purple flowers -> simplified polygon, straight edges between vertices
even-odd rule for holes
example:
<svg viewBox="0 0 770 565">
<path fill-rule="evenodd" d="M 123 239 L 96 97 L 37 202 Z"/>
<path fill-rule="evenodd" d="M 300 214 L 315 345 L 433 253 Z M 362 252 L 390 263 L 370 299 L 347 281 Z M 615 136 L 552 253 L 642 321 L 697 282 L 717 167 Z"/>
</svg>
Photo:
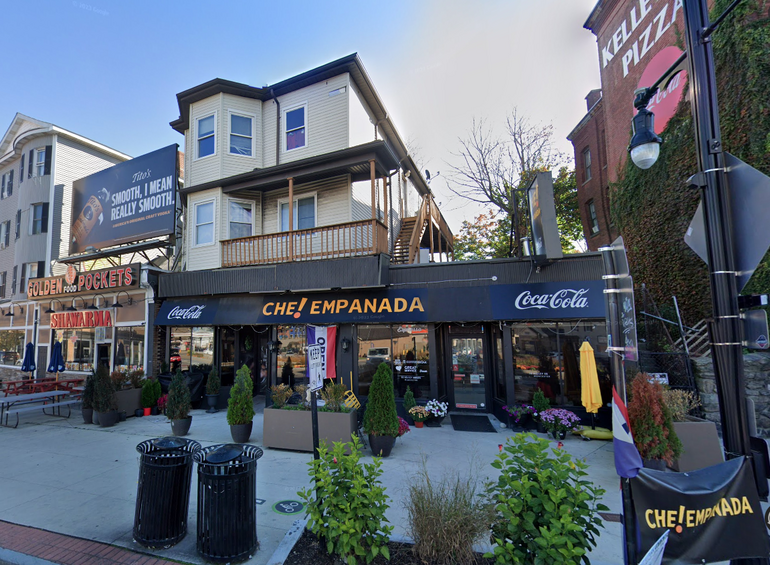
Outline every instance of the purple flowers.
<svg viewBox="0 0 770 565">
<path fill-rule="evenodd" d="M 537 413 L 532 405 L 518 405 L 513 407 L 503 406 L 503 410 L 507 412 L 510 417 L 517 423 L 527 416 L 532 416 L 537 417 Z"/>
<path fill-rule="evenodd" d="M 580 418 L 572 412 L 564 409 L 553 408 L 541 412 L 540 419 L 547 431 L 565 431 L 572 430 L 580 426 Z"/>
</svg>

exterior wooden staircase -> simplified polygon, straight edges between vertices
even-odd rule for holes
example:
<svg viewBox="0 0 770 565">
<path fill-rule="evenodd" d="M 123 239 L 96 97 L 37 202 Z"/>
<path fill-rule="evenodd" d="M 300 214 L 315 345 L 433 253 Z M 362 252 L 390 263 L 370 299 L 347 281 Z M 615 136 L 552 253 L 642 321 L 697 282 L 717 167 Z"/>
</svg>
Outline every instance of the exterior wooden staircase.
<svg viewBox="0 0 770 565">
<path fill-rule="evenodd" d="M 410 243 L 415 227 L 417 220 L 417 216 L 405 218 L 402 221 L 400 231 L 394 245 L 393 255 L 390 261 L 397 264 L 410 264 Z"/>
</svg>

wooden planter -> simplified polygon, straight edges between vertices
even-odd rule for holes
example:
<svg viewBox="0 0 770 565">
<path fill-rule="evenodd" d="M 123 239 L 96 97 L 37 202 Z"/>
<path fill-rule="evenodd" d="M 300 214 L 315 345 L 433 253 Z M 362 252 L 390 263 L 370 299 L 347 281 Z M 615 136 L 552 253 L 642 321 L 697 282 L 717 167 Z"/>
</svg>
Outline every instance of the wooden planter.
<svg viewBox="0 0 770 565">
<path fill-rule="evenodd" d="M 703 419 L 688 417 L 688 421 L 673 423 L 674 429 L 681 442 L 683 447 L 681 456 L 673 462 L 672 469 L 679 472 L 687 472 L 692 471 L 720 463 L 724 461 L 721 443 L 718 436 L 715 423 Z"/>
<path fill-rule="evenodd" d="M 137 409 L 141 409 L 141 388 L 137 389 L 130 389 L 118 391 L 115 394 L 117 405 L 117 412 L 125 412 L 129 415 L 133 415 Z"/>
<path fill-rule="evenodd" d="M 311 411 L 307 410 L 286 410 L 267 407 L 264 411 L 263 430 L 263 445 L 267 447 L 309 452 L 313 452 L 313 443 Z M 351 411 L 347 413 L 335 413 L 318 411 L 319 442 L 326 441 L 330 449 L 333 442 L 349 442 L 357 427 L 356 411 Z"/>
</svg>

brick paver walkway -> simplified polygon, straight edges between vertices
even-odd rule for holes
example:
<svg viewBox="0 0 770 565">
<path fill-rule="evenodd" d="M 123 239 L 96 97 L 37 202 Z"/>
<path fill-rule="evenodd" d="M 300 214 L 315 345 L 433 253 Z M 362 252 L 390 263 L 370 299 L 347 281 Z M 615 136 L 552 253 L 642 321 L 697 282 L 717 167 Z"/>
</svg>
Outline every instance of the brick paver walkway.
<svg viewBox="0 0 770 565">
<path fill-rule="evenodd" d="M 43 530 L 0 521 L 0 547 L 63 565 L 172 565 L 178 563 L 157 558 L 112 545 L 59 534 Z"/>
</svg>

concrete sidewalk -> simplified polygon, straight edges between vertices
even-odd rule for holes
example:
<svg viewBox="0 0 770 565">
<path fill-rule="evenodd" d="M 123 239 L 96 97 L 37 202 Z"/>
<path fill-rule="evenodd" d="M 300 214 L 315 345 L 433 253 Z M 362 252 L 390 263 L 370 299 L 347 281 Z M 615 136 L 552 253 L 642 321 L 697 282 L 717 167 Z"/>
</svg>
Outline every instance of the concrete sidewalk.
<svg viewBox="0 0 770 565">
<path fill-rule="evenodd" d="M 48 548 L 44 553 L 25 546 L 30 553 L 4 545 L 3 528 L 26 526 L 46 531 L 45 537 L 57 534 L 79 538 L 70 544 L 83 540 L 105 544 L 122 563 L 150 563 L 152 558 L 195 564 L 206 563 L 196 550 L 197 476 L 193 473 L 187 536 L 175 546 L 162 550 L 147 550 L 132 540 L 139 461 L 136 445 L 146 439 L 171 435 L 170 423 L 164 416 L 130 418 L 110 429 L 84 424 L 77 408 L 67 420 L 26 413 L 17 429 L 0 428 L 3 459 L 0 469 L 0 519 L 11 524 L 0 524 L 0 545 L 14 554 L 0 552 L 0 559 L 15 563 L 109 563 L 91 555 L 87 561 L 64 561 Z M 446 471 L 474 472 L 486 478 L 497 473 L 490 465 L 504 442 L 514 433 L 489 416 L 498 433 L 455 432 L 447 417 L 442 428 L 413 429 L 398 441 L 390 457 L 383 460 L 381 479 L 391 500 L 387 516 L 397 536 L 407 536 L 405 500 L 408 480 L 417 473 L 424 460 L 430 476 L 440 477 Z M 305 514 L 282 514 L 273 509 L 281 501 L 300 501 L 296 491 L 310 485 L 307 463 L 312 459 L 312 454 L 266 449 L 257 467 L 257 526 L 260 548 L 248 563 L 266 565 L 295 520 Z M 613 514 L 620 512 L 619 482 L 614 470 L 612 442 L 583 441 L 573 436 L 564 440 L 564 448 L 589 464 L 589 478 L 607 491 L 603 501 Z M 224 411 L 213 414 L 195 409 L 189 437 L 204 446 L 232 442 Z M 620 523 L 606 521 L 597 547 L 591 554 L 592 563 L 622 563 Z M 262 445 L 262 397 L 257 397 L 252 444 Z M 16 561 L 16 554 L 43 561 Z M 32 538 L 41 538 L 33 529 L 25 534 Z M 133 559 L 127 549 L 145 559 Z M 88 551 L 104 551 L 100 545 Z"/>
</svg>

